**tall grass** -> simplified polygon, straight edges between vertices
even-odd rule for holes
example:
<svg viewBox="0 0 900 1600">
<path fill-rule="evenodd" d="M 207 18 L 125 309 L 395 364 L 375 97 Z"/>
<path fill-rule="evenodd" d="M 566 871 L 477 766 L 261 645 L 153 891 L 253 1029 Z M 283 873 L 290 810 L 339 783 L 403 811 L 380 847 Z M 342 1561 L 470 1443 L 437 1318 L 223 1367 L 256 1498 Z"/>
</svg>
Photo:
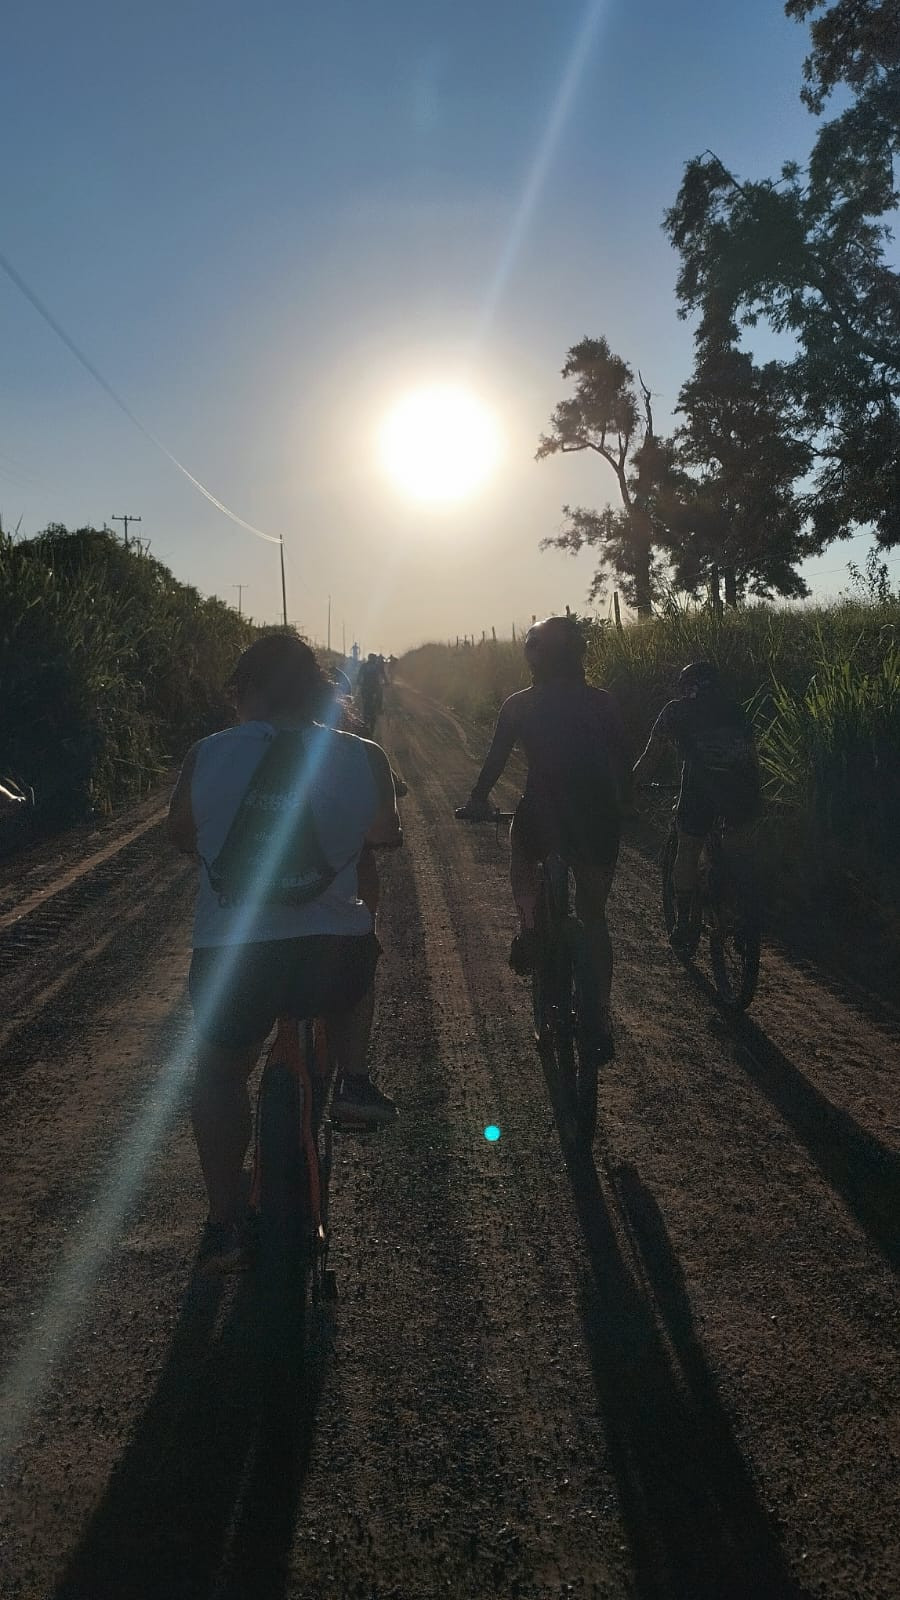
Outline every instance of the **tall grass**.
<svg viewBox="0 0 900 1600">
<path fill-rule="evenodd" d="M 225 605 L 177 582 L 160 562 L 121 547 L 111 535 L 87 528 L 71 533 L 57 526 L 36 539 L 15 544 L 0 533 L 0 769 L 35 788 L 38 803 L 48 820 L 62 820 L 91 808 L 105 812 L 119 800 L 143 794 L 183 753 L 187 743 L 228 720 L 221 687 L 236 656 L 254 635 L 254 628 Z"/>
</svg>

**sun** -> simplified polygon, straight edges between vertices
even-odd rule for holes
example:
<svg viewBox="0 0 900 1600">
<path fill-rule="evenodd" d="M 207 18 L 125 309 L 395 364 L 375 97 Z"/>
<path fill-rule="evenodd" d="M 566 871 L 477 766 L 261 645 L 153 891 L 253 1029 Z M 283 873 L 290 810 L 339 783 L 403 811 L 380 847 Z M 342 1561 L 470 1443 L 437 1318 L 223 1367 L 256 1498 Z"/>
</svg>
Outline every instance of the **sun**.
<svg viewBox="0 0 900 1600">
<path fill-rule="evenodd" d="M 434 384 L 411 391 L 396 402 L 383 421 L 378 434 L 378 456 L 383 470 L 396 487 L 410 499 L 440 505 L 461 501 L 473 496 L 491 477 L 499 460 L 502 439 L 495 416 L 472 391 L 460 385 Z"/>
</svg>

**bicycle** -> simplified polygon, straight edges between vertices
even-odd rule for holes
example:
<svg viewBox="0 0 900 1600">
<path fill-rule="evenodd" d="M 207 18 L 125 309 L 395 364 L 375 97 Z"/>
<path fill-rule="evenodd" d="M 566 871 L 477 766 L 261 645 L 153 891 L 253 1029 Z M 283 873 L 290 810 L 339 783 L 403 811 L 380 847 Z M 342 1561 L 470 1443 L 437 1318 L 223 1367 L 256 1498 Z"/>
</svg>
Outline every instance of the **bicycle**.
<svg viewBox="0 0 900 1600">
<path fill-rule="evenodd" d="M 573 1110 L 576 1142 L 587 1149 L 593 1144 L 597 1119 L 598 1062 L 602 1025 L 585 927 L 574 911 L 573 868 L 561 853 L 553 851 L 540 863 L 540 886 L 535 918 L 535 958 L 532 976 L 532 1009 L 535 1040 L 540 1049 L 552 1048 L 565 1097 Z M 454 812 L 458 820 L 493 823 L 498 829 L 501 822 L 512 821 L 513 813 L 496 810 L 483 818 L 471 816 L 464 805 Z"/>
<path fill-rule="evenodd" d="M 691 937 L 683 955 L 691 962 L 704 935 L 708 938 L 711 970 L 720 1004 L 731 1013 L 744 1012 L 753 1000 L 758 982 L 761 942 L 760 919 L 756 900 L 727 856 L 724 845 L 727 824 L 720 815 L 705 838 L 700 858 L 698 887 L 695 893 L 691 919 Z M 674 869 L 678 846 L 677 826 L 673 812 L 661 860 L 662 903 L 665 926 L 670 939 L 676 923 Z M 647 787 L 658 793 L 678 793 L 678 785 L 651 784 Z"/>
<path fill-rule="evenodd" d="M 257 1096 L 253 1166 L 250 1194 L 260 1265 L 266 1280 L 301 1289 L 301 1302 L 310 1281 L 312 1302 L 337 1299 L 337 1277 L 328 1264 L 329 1240 L 328 1215 L 330 1182 L 333 1163 L 332 1122 L 325 1114 L 332 1069 L 324 1025 L 318 1020 L 299 1023 L 293 1018 L 281 1017 L 265 1063 Z"/>
</svg>

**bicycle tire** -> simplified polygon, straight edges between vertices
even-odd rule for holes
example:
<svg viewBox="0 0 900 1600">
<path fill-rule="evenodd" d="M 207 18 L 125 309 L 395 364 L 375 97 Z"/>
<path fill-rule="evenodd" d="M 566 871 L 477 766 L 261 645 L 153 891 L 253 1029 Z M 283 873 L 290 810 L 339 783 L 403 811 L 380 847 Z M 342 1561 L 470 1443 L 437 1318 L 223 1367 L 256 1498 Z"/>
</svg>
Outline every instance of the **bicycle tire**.
<svg viewBox="0 0 900 1600">
<path fill-rule="evenodd" d="M 732 882 L 726 882 L 711 903 L 710 960 L 716 991 L 720 1002 L 726 1010 L 738 1014 L 746 1010 L 753 1000 L 758 982 L 761 948 L 761 933 L 758 912 L 751 898 Z M 728 917 L 729 904 L 735 908 L 734 916 Z"/>
</svg>

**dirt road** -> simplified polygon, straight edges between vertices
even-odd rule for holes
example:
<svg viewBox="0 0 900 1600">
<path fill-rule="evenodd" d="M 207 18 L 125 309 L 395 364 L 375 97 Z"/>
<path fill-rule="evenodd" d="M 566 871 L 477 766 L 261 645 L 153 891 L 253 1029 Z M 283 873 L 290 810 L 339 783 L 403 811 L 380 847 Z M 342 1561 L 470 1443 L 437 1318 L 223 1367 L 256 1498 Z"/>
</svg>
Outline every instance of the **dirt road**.
<svg viewBox="0 0 900 1600">
<path fill-rule="evenodd" d="M 386 863 L 376 1070 L 403 1110 L 397 1130 L 378 1138 L 340 1140 L 332 1204 L 340 1303 L 311 1320 L 299 1392 L 273 1399 L 258 1331 L 254 1276 L 198 1281 L 192 1268 L 204 1207 L 183 1106 L 191 1040 L 184 991 L 193 869 L 170 857 L 152 808 L 54 862 L 36 858 L 0 895 L 0 1239 L 2 1600 L 425 1600 L 440 1596 L 764 1600 L 785 1596 L 895 1597 L 900 1590 L 900 1536 L 897 1270 L 900 1265 L 900 1086 L 897 1025 L 767 951 L 753 1018 L 733 1028 L 664 946 L 652 863 L 626 848 L 615 889 L 617 1059 L 603 1076 L 594 1159 L 568 1162 L 554 1122 L 553 1085 L 531 1042 L 526 988 L 509 972 L 506 854 L 490 832 L 455 825 L 451 809 L 469 790 L 480 745 L 453 717 L 404 690 L 383 732 L 411 792 L 403 806 L 407 849 Z"/>
</svg>

